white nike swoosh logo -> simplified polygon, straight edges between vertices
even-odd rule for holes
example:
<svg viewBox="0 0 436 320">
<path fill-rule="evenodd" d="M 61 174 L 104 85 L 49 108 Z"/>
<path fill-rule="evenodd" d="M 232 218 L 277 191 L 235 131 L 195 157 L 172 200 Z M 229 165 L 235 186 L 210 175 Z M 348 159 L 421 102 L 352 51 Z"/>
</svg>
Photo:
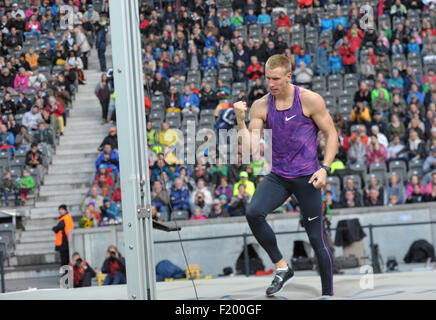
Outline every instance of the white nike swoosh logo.
<svg viewBox="0 0 436 320">
<path fill-rule="evenodd" d="M 295 115 L 289 118 L 286 117 L 286 121 L 289 121 L 295 117 L 297 116 Z"/>
<path fill-rule="evenodd" d="M 313 218 L 308 218 L 309 222 L 314 220 L 318 218 L 318 216 Z"/>
</svg>

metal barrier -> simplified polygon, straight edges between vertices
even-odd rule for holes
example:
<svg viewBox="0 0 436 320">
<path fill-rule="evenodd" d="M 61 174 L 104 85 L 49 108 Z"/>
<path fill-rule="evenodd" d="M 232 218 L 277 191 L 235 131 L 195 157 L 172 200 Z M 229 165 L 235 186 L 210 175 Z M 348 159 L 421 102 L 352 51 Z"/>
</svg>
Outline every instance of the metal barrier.
<svg viewBox="0 0 436 320">
<path fill-rule="evenodd" d="M 0 251 L 0 270 L 1 288 L 1 293 L 5 293 L 5 283 L 4 266 L 4 258 L 3 251 Z"/>
<path fill-rule="evenodd" d="M 377 270 L 377 265 L 376 267 L 377 260 L 374 243 L 373 229 L 378 228 L 401 227 L 407 226 L 426 225 L 436 224 L 436 221 L 429 221 L 427 222 L 404 223 L 392 224 L 384 224 L 376 225 L 370 224 L 361 227 L 364 229 L 369 229 L 369 237 L 371 257 L 371 263 L 373 270 Z M 250 276 L 249 264 L 248 247 L 248 243 L 247 238 L 253 236 L 253 234 L 242 233 L 244 234 L 222 236 L 212 237 L 192 238 L 188 239 L 183 239 L 183 242 L 210 240 L 226 239 L 231 238 L 238 238 L 242 237 L 244 245 L 244 258 L 245 274 L 247 277 Z M 306 233 L 306 230 L 299 230 L 295 231 L 289 231 L 277 232 L 274 234 L 278 235 L 293 234 Z M 161 244 L 179 242 L 179 240 L 167 240 L 163 241 L 155 241 L 154 244 Z M 332 228 L 329 230 L 333 231 L 342 230 L 337 228 Z"/>
</svg>

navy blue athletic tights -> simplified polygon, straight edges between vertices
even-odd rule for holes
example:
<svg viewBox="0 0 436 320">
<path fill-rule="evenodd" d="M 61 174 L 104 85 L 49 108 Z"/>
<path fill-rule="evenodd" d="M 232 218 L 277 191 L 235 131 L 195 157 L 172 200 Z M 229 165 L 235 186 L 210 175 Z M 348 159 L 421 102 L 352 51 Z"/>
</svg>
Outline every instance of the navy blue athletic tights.
<svg viewBox="0 0 436 320">
<path fill-rule="evenodd" d="M 319 264 L 322 287 L 322 295 L 333 296 L 333 259 L 324 238 L 322 207 L 322 199 L 321 190 L 308 183 L 310 176 L 288 179 L 279 176 L 271 172 L 258 186 L 247 209 L 246 217 L 253 234 L 259 243 L 267 252 L 273 263 L 279 262 L 283 257 L 277 245 L 276 237 L 271 227 L 266 221 L 266 215 L 280 206 L 288 199 L 291 194 L 295 195 L 298 201 L 304 223 L 303 223 Z"/>
</svg>

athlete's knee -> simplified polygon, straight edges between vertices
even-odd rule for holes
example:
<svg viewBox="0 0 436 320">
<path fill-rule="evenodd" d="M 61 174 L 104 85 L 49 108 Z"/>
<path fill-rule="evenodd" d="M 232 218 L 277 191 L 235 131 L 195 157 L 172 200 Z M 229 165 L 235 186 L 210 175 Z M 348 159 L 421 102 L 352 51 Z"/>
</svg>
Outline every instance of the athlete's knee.
<svg viewBox="0 0 436 320">
<path fill-rule="evenodd" d="M 265 221 L 265 214 L 260 209 L 255 206 L 249 206 L 247 209 L 246 214 L 246 218 L 250 225 L 251 224 L 255 224 L 260 223 L 263 221 Z"/>
</svg>

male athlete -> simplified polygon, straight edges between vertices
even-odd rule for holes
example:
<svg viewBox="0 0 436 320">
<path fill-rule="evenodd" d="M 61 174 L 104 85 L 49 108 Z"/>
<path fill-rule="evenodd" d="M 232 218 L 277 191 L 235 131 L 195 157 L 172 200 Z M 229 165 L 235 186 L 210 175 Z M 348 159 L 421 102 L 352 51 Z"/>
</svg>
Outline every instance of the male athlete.
<svg viewBox="0 0 436 320">
<path fill-rule="evenodd" d="M 234 108 L 244 150 L 249 150 L 253 154 L 258 152 L 259 139 L 264 126 L 272 131 L 272 164 L 271 173 L 259 184 L 247 209 L 246 217 L 254 236 L 267 253 L 276 267 L 275 277 L 266 291 L 266 296 L 272 296 L 280 292 L 295 274 L 284 259 L 278 248 L 274 232 L 266 221 L 266 215 L 283 204 L 292 193 L 296 196 L 304 219 L 304 226 L 316 255 L 319 265 L 322 287 L 322 295 L 333 296 L 333 259 L 324 238 L 322 210 L 322 198 L 320 188 L 326 185 L 326 178 L 338 149 L 338 136 L 331 117 L 326 108 L 323 98 L 316 93 L 291 84 L 291 63 L 285 55 L 275 55 L 270 57 L 265 66 L 265 75 L 270 93 L 252 103 L 250 114 L 250 123 L 248 131 L 245 123 L 247 108 L 246 102 L 240 101 L 234 104 Z M 317 156 L 317 135 L 319 130 L 323 131 L 327 138 L 325 157 L 320 166 Z"/>
</svg>

